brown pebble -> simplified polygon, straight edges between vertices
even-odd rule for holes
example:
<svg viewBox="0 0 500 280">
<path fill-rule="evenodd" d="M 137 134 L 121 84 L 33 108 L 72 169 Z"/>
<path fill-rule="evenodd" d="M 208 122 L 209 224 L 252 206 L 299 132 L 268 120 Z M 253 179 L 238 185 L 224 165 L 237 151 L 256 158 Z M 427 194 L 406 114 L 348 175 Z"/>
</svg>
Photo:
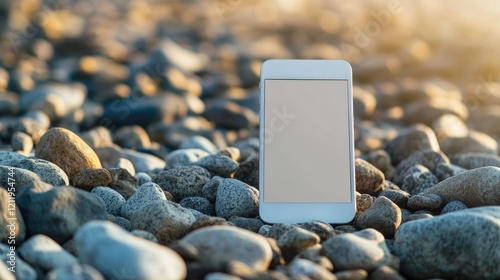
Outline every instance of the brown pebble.
<svg viewBox="0 0 500 280">
<path fill-rule="evenodd" d="M 78 173 L 74 178 L 73 183 L 75 187 L 90 191 L 97 186 L 105 186 L 109 185 L 112 181 L 111 175 L 109 171 L 103 168 L 87 168 Z"/>
</svg>

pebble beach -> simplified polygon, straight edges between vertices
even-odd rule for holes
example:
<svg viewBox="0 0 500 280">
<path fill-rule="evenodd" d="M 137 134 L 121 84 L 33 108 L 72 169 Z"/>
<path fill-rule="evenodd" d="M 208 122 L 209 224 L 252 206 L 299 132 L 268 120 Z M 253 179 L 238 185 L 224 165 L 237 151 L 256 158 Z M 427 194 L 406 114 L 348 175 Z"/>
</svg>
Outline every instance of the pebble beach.
<svg viewBox="0 0 500 280">
<path fill-rule="evenodd" d="M 149 0 L 0 0 L 0 261 L 0 280 L 161 280 L 201 279 L 208 280 L 299 280 L 500 279 L 500 31 L 495 24 L 500 18 L 500 5 L 486 1 L 445 1 L 371 0 L 367 1 L 203 0 L 169 1 Z M 318 221 L 295 224 L 268 224 L 259 217 L 259 81 L 262 62 L 271 58 L 346 59 L 353 67 L 353 86 L 356 198 L 356 217 L 348 224 L 330 224 Z"/>
</svg>

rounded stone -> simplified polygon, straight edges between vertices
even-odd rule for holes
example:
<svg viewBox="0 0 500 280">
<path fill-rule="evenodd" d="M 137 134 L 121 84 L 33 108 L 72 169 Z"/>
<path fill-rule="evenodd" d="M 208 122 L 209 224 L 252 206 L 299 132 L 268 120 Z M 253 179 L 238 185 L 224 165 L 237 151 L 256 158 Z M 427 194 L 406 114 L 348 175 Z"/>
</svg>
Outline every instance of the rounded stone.
<svg viewBox="0 0 500 280">
<path fill-rule="evenodd" d="M 219 185 L 217 191 L 217 196 L 215 206 L 216 215 L 227 219 L 233 216 L 252 218 L 258 216 L 259 198 L 259 191 L 256 189 L 236 179 L 223 179 Z"/>
<path fill-rule="evenodd" d="M 61 247 L 60 245 L 50 238 L 42 234 L 38 234 L 31 237 L 21 244 L 18 250 L 23 259 L 24 260 L 35 268 L 39 268 L 45 270 L 51 270 L 59 267 L 72 265 L 78 263 L 78 260 L 72 255 Z"/>
<path fill-rule="evenodd" d="M 209 181 L 211 177 L 209 172 L 204 168 L 197 166 L 183 166 L 164 171 L 160 171 L 152 180 L 157 184 L 165 191 L 171 193 L 176 201 L 179 201 L 186 197 L 197 196 L 201 196 L 203 192 L 201 192 L 203 185 Z"/>
<path fill-rule="evenodd" d="M 224 177 L 228 177 L 232 174 L 237 170 L 239 166 L 237 162 L 230 158 L 222 155 L 216 154 L 212 154 L 202 158 L 198 161 L 195 164 L 204 168 L 216 175 Z"/>
<path fill-rule="evenodd" d="M 68 176 L 71 184 L 73 182 L 73 178 L 81 171 L 87 168 L 100 168 L 102 167 L 99 159 L 95 153 L 82 139 L 72 132 L 64 128 L 57 127 L 48 130 L 41 138 L 37 144 L 35 153 L 36 157 L 52 162 L 61 168 Z"/>
<path fill-rule="evenodd" d="M 169 153 L 165 160 L 166 164 L 166 169 L 170 169 L 182 166 L 187 166 L 197 162 L 202 158 L 209 155 L 209 153 L 201 149 L 194 148 L 190 149 L 180 149 Z"/>
<path fill-rule="evenodd" d="M 93 280 L 105 280 L 101 273 L 97 270 L 89 265 L 83 264 L 75 264 L 71 265 L 59 267 L 51 271 L 47 275 L 47 280 L 62 280 L 70 279 Z"/>
<path fill-rule="evenodd" d="M 127 219 L 130 219 L 134 213 L 138 211 L 147 205 L 160 200 L 167 200 L 164 191 L 156 184 L 152 182 L 148 182 L 139 187 L 135 193 L 121 206 L 120 213 L 121 216 Z"/>
<path fill-rule="evenodd" d="M 91 193 L 99 197 L 103 200 L 106 207 L 106 211 L 110 214 L 114 215 L 118 215 L 122 206 L 126 201 L 124 197 L 120 194 L 114 190 L 108 187 L 99 186 L 92 189 Z"/>
<path fill-rule="evenodd" d="M 73 185 L 78 188 L 90 191 L 97 186 L 107 186 L 112 182 L 112 178 L 110 173 L 107 169 L 101 168 L 87 168 L 78 173 L 73 179 Z"/>
<path fill-rule="evenodd" d="M 361 193 L 372 194 L 376 192 L 380 189 L 382 184 L 385 179 L 383 172 L 378 169 L 374 166 L 363 159 L 357 158 L 355 161 L 356 190 Z"/>
<path fill-rule="evenodd" d="M 252 232 L 234 227 L 222 226 L 213 226 L 196 230 L 185 236 L 182 240 L 194 246 L 199 252 L 199 256 L 202 263 L 217 265 L 224 264 L 230 261 L 236 260 L 244 263 L 257 271 L 263 271 L 267 270 L 272 258 L 272 251 L 270 245 L 264 237 Z"/>
<path fill-rule="evenodd" d="M 356 221 L 357 225 L 361 228 L 373 228 L 377 230 L 383 234 L 387 238 L 392 238 L 395 232 L 401 223 L 402 219 L 402 214 L 400 208 L 390 200 L 383 196 L 376 198 L 371 207 L 358 217 Z"/>
<path fill-rule="evenodd" d="M 215 215 L 215 206 L 207 199 L 203 197 L 187 197 L 183 199 L 178 203 L 183 207 L 193 209 L 198 211 L 206 215 L 211 215 L 211 216 Z"/>
<path fill-rule="evenodd" d="M 462 202 L 454 200 L 455 201 L 451 201 L 444 206 L 441 212 L 441 215 L 444 214 L 461 210 L 468 209 L 468 207 Z"/>
<path fill-rule="evenodd" d="M 408 207 L 414 210 L 428 210 L 430 211 L 438 209 L 441 205 L 442 201 L 441 197 L 435 194 L 420 194 L 412 196 L 411 196 L 408 201 Z"/>
</svg>

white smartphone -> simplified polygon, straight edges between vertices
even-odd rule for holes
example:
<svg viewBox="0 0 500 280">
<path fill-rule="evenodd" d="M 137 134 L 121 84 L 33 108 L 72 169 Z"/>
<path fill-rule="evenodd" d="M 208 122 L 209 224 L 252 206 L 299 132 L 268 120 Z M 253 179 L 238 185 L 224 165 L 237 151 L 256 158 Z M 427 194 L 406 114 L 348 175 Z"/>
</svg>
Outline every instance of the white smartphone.
<svg viewBox="0 0 500 280">
<path fill-rule="evenodd" d="M 356 211 L 355 194 L 352 89 L 352 70 L 348 62 L 341 60 L 266 60 L 261 67 L 260 92 L 260 175 L 259 179 L 260 199 L 259 211 L 261 219 L 269 223 L 297 223 L 317 220 L 329 223 L 347 223 L 353 219 Z"/>
</svg>

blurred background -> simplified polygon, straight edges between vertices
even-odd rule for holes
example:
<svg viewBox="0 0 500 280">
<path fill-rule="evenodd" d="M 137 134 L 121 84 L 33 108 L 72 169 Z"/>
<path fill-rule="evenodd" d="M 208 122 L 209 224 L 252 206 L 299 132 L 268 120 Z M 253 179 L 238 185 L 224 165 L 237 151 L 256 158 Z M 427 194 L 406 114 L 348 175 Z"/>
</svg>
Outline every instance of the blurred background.
<svg viewBox="0 0 500 280">
<path fill-rule="evenodd" d="M 121 127 L 138 125 L 145 130 L 153 142 L 168 150 L 176 148 L 192 135 L 203 135 L 219 146 L 231 145 L 240 139 L 258 135 L 258 81 L 261 62 L 270 58 L 297 58 L 344 59 L 352 63 L 355 87 L 356 142 L 360 153 L 380 148 L 405 126 L 420 123 L 433 127 L 440 141 L 450 134 L 442 129 L 444 136 L 439 133 L 440 126 L 451 127 L 467 126 L 487 136 L 486 141 L 496 146 L 500 138 L 500 27 L 496 24 L 500 19 L 500 4 L 492 1 L 445 1 L 373 0 L 367 1 L 307 0 L 200 0 L 196 1 L 140 0 L 0 0 L 0 115 L 4 123 L 0 131 L 4 145 L 8 145 L 13 128 L 9 128 L 9 119 L 42 112 L 49 117 L 49 125 L 65 126 L 79 133 L 101 125 L 114 132 Z M 37 140 L 36 132 L 23 128 Z"/>
</svg>

